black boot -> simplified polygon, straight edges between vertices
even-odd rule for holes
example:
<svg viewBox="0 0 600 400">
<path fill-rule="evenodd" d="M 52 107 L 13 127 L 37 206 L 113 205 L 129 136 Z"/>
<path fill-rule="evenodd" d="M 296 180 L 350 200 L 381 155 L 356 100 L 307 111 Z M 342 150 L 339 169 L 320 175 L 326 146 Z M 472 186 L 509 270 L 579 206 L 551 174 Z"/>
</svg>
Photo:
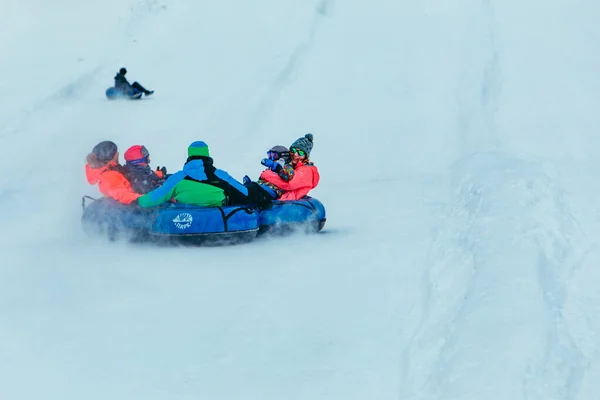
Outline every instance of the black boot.
<svg viewBox="0 0 600 400">
<path fill-rule="evenodd" d="M 131 86 L 136 89 L 142 92 L 147 96 L 151 95 L 155 92 L 154 91 L 150 91 L 146 89 L 140 84 L 136 81 Z"/>
</svg>

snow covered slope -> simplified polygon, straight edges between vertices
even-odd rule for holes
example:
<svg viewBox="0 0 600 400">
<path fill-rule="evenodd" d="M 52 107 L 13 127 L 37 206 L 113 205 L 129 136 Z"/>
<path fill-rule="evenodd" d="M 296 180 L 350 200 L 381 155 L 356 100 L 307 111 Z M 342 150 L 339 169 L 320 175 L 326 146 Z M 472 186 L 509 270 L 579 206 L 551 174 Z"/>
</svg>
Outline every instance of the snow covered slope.
<svg viewBox="0 0 600 400">
<path fill-rule="evenodd" d="M 596 290 L 599 224 L 596 150 L 600 118 L 593 108 L 600 101 L 598 3 L 592 0 L 535 2 L 500 1 L 426 2 L 305 0 L 208 1 L 200 0 L 54 1 L 8 0 L 8 12 L 0 15 L 0 136 L 4 165 L 0 184 L 0 399 L 334 399 L 595 399 L 599 370 L 600 297 Z M 308 131 L 315 134 L 313 158 L 323 178 L 313 194 L 325 204 L 329 216 L 324 234 L 262 241 L 228 248 L 156 248 L 99 242 L 83 236 L 79 225 L 81 195 L 99 193 L 84 180 L 84 157 L 99 140 L 117 141 L 122 154 L 131 144 L 146 144 L 155 163 L 175 171 L 184 163 L 189 142 L 206 140 L 217 165 L 239 178 L 260 174 L 262 154 L 273 144 L 288 144 Z M 157 93 L 139 102 L 107 102 L 103 94 L 120 66 L 127 66 L 129 75 Z"/>
</svg>

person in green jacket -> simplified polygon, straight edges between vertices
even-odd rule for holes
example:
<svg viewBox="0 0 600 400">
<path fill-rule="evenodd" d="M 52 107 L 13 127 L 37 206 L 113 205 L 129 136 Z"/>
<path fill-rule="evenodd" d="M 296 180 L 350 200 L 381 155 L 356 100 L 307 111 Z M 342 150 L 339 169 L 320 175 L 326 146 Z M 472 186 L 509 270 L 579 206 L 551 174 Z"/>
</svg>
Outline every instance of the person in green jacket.
<svg viewBox="0 0 600 400">
<path fill-rule="evenodd" d="M 265 206 L 269 204 L 268 195 L 257 185 L 244 185 L 236 180 L 223 170 L 215 168 L 206 143 L 202 141 L 195 141 L 188 148 L 188 158 L 182 170 L 175 173 L 168 178 L 162 186 L 138 198 L 138 203 L 141 207 L 148 208 L 154 207 L 170 201 L 199 206 L 218 206 L 240 204 L 250 204 Z"/>
</svg>

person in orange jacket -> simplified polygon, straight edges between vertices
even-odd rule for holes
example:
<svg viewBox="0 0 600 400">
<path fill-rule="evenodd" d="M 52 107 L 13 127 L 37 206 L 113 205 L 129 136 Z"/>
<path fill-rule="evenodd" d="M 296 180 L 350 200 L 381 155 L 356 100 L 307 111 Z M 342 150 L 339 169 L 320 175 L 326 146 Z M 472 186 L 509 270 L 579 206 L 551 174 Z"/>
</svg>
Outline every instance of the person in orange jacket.
<svg viewBox="0 0 600 400">
<path fill-rule="evenodd" d="M 295 171 L 289 180 L 284 179 L 275 171 L 270 168 L 262 172 L 257 183 L 274 197 L 280 200 L 299 200 L 308 194 L 310 190 L 316 187 L 320 180 L 318 169 L 309 159 L 313 144 L 313 135 L 309 133 L 298 139 L 290 146 L 290 163 Z M 266 165 L 263 159 L 263 165 Z"/>
<path fill-rule="evenodd" d="M 124 174 L 123 167 L 118 163 L 119 155 L 117 145 L 111 141 L 103 141 L 95 146 L 90 154 L 88 154 L 85 167 L 86 177 L 90 185 L 98 184 L 99 191 L 106 197 L 112 198 L 123 204 L 130 204 L 136 202 L 141 195 L 135 192 L 132 188 L 130 183 L 126 178 Z"/>
</svg>

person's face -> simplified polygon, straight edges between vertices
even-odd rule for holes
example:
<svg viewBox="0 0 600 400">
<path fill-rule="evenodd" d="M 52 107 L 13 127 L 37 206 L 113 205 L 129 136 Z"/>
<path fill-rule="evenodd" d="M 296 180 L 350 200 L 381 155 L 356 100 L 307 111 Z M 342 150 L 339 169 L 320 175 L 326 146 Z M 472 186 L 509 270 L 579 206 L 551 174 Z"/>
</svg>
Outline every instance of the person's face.
<svg viewBox="0 0 600 400">
<path fill-rule="evenodd" d="M 119 152 L 117 151 L 113 157 L 114 158 L 110 161 L 113 162 L 114 162 L 118 163 L 119 159 Z"/>
<path fill-rule="evenodd" d="M 291 160 L 292 164 L 294 165 L 298 163 L 299 161 L 303 161 L 306 160 L 306 156 L 305 152 L 299 149 L 295 148 L 291 148 L 290 150 Z"/>
</svg>

